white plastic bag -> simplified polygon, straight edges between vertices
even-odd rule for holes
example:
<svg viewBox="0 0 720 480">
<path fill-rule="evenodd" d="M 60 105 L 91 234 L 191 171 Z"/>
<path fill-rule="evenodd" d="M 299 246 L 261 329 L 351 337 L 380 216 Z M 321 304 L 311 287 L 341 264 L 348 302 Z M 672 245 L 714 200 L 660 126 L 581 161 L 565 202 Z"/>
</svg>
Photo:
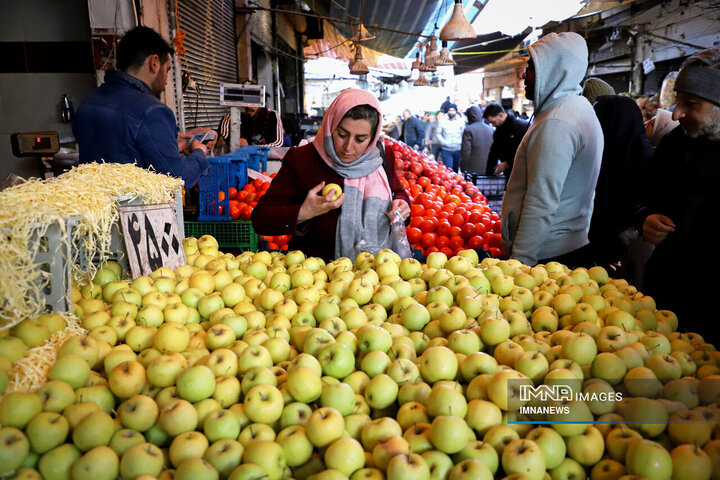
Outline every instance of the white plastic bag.
<svg viewBox="0 0 720 480">
<path fill-rule="evenodd" d="M 413 251 L 408 241 L 405 227 L 405 223 L 399 211 L 400 210 L 395 210 L 391 224 L 391 244 L 390 248 L 403 259 L 413 257 Z"/>
</svg>

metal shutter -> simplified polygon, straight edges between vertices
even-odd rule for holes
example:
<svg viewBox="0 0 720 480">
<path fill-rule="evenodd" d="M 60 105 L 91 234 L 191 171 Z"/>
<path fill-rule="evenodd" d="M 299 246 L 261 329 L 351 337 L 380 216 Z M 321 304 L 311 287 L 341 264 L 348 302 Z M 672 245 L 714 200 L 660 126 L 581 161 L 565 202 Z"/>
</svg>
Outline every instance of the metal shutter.
<svg viewBox="0 0 720 480">
<path fill-rule="evenodd" d="M 236 50 L 234 0 L 176 0 L 178 4 L 178 12 L 180 28 L 186 35 L 183 43 L 187 51 L 182 60 L 182 68 L 190 72 L 192 79 L 198 84 L 199 94 L 190 88 L 186 88 L 182 99 L 184 122 L 186 130 L 198 126 L 216 128 L 228 109 L 219 105 L 219 83 L 237 83 L 238 76 Z M 174 0 L 169 0 L 169 8 L 174 9 Z"/>
</svg>

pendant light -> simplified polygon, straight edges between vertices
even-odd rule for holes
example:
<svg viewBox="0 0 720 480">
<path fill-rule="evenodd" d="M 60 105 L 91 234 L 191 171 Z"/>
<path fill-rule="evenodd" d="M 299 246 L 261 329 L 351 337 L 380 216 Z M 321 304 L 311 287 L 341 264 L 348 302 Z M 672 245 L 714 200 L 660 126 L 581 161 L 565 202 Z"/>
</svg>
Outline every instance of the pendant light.
<svg viewBox="0 0 720 480">
<path fill-rule="evenodd" d="M 365 75 L 369 73 L 369 70 L 363 59 L 362 52 L 362 48 L 360 43 L 357 43 L 355 57 L 354 62 L 350 67 L 350 73 L 356 75 Z"/>
<path fill-rule="evenodd" d="M 416 58 L 413 62 L 411 66 L 411 70 L 419 69 L 419 68 L 421 64 L 420 57 L 420 51 L 416 52 Z"/>
<path fill-rule="evenodd" d="M 435 66 L 441 66 L 456 65 L 456 63 L 453 59 L 450 52 L 447 47 L 447 41 L 442 41 L 442 49 L 437 60 L 435 62 Z"/>
<path fill-rule="evenodd" d="M 357 27 L 355 31 L 354 40 L 360 42 L 374 39 L 376 37 L 366 29 L 363 23 L 360 23 L 358 27 Z"/>
<path fill-rule="evenodd" d="M 424 75 L 424 74 L 423 70 L 420 70 L 419 76 L 417 80 L 414 82 L 414 86 L 427 86 L 430 84 L 429 83 Z"/>
<path fill-rule="evenodd" d="M 437 38 L 433 35 L 428 38 L 428 44 L 426 49 L 425 58 L 425 64 L 429 67 L 433 67 L 436 65 L 436 61 L 439 59 L 440 55 L 437 48 Z"/>
<path fill-rule="evenodd" d="M 462 0 L 454 0 L 454 9 L 450 19 L 440 33 L 440 40 L 450 41 L 473 40 L 477 37 L 477 35 L 472 26 L 465 16 L 462 3 Z"/>
</svg>

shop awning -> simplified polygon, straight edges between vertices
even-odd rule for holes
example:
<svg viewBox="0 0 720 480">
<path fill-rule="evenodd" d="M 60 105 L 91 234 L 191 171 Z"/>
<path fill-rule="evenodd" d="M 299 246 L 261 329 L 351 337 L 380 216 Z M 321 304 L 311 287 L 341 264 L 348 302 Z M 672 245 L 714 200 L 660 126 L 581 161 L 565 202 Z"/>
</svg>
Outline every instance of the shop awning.
<svg viewBox="0 0 720 480">
<path fill-rule="evenodd" d="M 461 42 L 456 42 L 452 47 L 452 52 L 453 58 L 456 63 L 455 70 L 455 74 L 460 74 L 481 68 L 498 60 L 512 51 L 525 50 L 522 43 L 525 36 L 526 38 L 530 30 L 527 30 L 515 36 L 507 36 L 498 32 L 485 35 L 479 35 L 476 40 Z"/>
</svg>

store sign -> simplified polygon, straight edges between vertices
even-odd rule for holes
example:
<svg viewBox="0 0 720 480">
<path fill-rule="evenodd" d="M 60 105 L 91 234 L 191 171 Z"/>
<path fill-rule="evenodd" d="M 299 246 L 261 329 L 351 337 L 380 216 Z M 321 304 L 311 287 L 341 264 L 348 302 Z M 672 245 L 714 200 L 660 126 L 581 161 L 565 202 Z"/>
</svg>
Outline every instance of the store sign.
<svg viewBox="0 0 720 480">
<path fill-rule="evenodd" d="M 645 75 L 646 75 L 655 70 L 655 65 L 652 59 L 650 58 L 646 58 L 648 59 L 643 60 L 643 71 Z"/>
<path fill-rule="evenodd" d="M 133 278 L 149 274 L 161 267 L 167 267 L 173 270 L 186 264 L 185 256 L 176 213 L 172 205 L 168 204 L 154 205 L 128 206 L 119 207 L 120 218 L 129 263 Z"/>
</svg>

